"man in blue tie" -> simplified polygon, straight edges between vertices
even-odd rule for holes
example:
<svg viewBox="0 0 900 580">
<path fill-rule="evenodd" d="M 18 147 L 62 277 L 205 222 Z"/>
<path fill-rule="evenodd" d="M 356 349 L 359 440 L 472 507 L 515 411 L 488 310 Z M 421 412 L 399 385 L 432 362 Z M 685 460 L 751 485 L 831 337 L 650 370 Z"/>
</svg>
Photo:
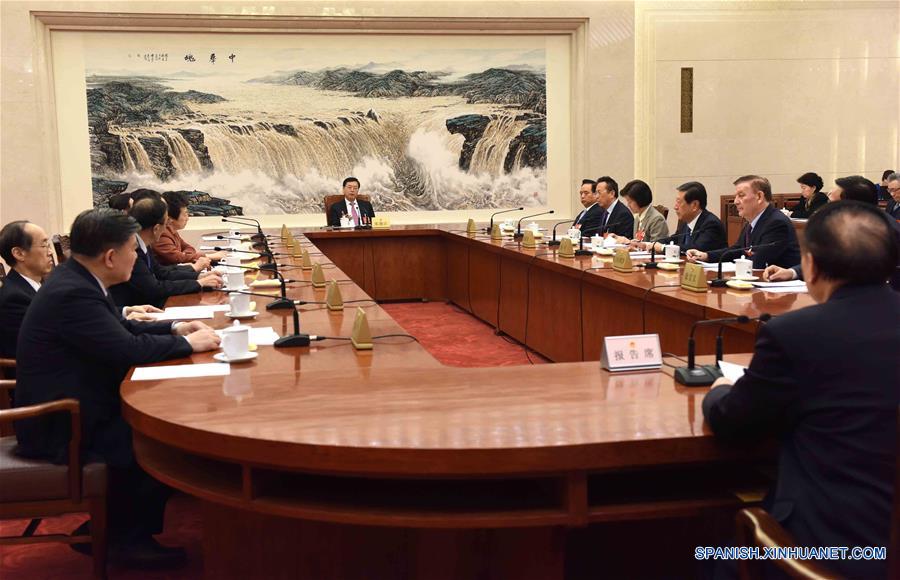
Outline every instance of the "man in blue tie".
<svg viewBox="0 0 900 580">
<path fill-rule="evenodd" d="M 693 249 L 707 252 L 727 247 L 727 239 L 725 230 L 721 221 L 716 215 L 706 209 L 707 205 L 707 192 L 703 184 L 699 182 L 687 182 L 677 187 L 674 210 L 679 220 L 679 225 L 671 241 L 680 247 L 681 253 Z M 655 244 L 657 252 L 663 252 L 663 244 L 658 242 Z M 642 245 L 644 249 L 650 250 L 650 243 Z"/>
</svg>

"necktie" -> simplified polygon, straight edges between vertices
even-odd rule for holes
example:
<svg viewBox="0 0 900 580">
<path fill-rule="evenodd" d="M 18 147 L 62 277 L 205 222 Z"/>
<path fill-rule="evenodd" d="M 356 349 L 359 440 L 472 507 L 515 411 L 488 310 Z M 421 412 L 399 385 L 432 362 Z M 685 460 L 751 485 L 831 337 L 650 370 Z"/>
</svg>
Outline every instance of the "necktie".
<svg viewBox="0 0 900 580">
<path fill-rule="evenodd" d="M 692 231 L 690 227 L 686 226 L 685 231 L 685 243 L 690 241 L 692 236 Z"/>
<path fill-rule="evenodd" d="M 580 212 L 575 221 L 575 226 L 579 225 L 581 221 L 587 210 L 582 210 L 582 212 Z"/>
<path fill-rule="evenodd" d="M 603 217 L 601 225 L 601 232 L 602 232 L 606 225 L 609 215 L 608 211 L 603 211 Z"/>
<path fill-rule="evenodd" d="M 358 212 L 356 208 L 356 204 L 352 202 L 351 207 L 351 215 L 354 222 L 354 225 L 359 226 L 359 216 Z"/>
<path fill-rule="evenodd" d="M 750 246 L 751 240 L 751 238 L 752 226 L 748 224 L 745 234 L 744 241 L 743 245 L 746 247 Z"/>
</svg>

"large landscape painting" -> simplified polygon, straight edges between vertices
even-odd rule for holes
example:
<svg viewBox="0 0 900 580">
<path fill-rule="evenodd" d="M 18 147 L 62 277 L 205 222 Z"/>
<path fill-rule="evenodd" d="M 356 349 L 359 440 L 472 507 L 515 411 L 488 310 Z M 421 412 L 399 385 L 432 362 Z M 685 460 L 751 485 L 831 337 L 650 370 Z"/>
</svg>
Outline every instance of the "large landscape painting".
<svg viewBox="0 0 900 580">
<path fill-rule="evenodd" d="M 425 38 L 415 49 L 315 50 L 302 48 L 198 51 L 175 47 L 143 52 L 86 48 L 85 61 L 90 147 L 95 204 L 102 205 L 112 193 L 143 187 L 159 190 L 183 190 L 193 194 L 192 214 L 289 214 L 321 212 L 323 196 L 340 192 L 341 179 L 354 174 L 379 211 L 433 211 L 545 205 L 547 201 L 546 76 L 545 49 L 430 49 Z"/>
</svg>

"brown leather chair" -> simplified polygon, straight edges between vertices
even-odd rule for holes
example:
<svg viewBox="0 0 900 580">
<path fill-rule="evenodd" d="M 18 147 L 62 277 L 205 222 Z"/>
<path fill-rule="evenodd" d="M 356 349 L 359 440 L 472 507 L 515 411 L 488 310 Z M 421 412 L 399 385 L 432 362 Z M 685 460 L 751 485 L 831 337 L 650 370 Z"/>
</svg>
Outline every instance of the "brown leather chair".
<svg viewBox="0 0 900 580">
<path fill-rule="evenodd" d="M 793 547 L 797 545 L 791 536 L 779 523 L 761 508 L 742 509 L 736 516 L 738 546 L 770 547 Z M 896 458 L 896 474 L 894 500 L 890 542 L 887 549 L 888 567 L 888 578 L 900 578 L 900 453 Z M 785 559 L 770 561 L 789 577 L 806 580 L 828 580 L 842 578 L 815 560 L 797 560 Z M 739 560 L 738 565 L 739 576 L 743 580 L 754 580 L 763 578 L 762 560 Z M 897 443 L 900 450 L 900 408 L 898 408 L 898 420 Z"/>
<path fill-rule="evenodd" d="M 15 454 L 16 437 L 0 437 L 0 477 L 3 483 L 0 487 L 0 519 L 32 518 L 21 536 L 0 536 L 0 545 L 55 542 L 71 544 L 91 542 L 92 546 L 94 577 L 105 578 L 107 548 L 106 507 L 107 471 L 103 463 L 81 464 L 80 455 L 81 428 L 79 402 L 74 399 L 64 399 L 43 404 L 0 411 L 0 424 L 56 412 L 70 412 L 72 438 L 69 443 L 69 465 L 57 465 L 44 461 L 22 458 Z M 77 512 L 89 512 L 91 519 L 91 535 L 70 536 L 65 534 L 50 534 L 34 535 L 43 518 Z M 0 386 L 9 388 L 14 381 L 0 381 Z"/>
<path fill-rule="evenodd" d="M 10 391 L 14 390 L 14 373 L 10 371 L 15 369 L 16 364 L 15 359 L 0 358 L 0 381 L 9 381 L 0 383 L 0 410 L 12 408 L 12 398 L 10 395 Z M 0 423 L 0 437 L 4 437 L 14 435 L 13 426 L 10 424 Z"/>
<path fill-rule="evenodd" d="M 331 208 L 334 204 L 343 200 L 344 198 L 343 194 L 338 194 L 336 195 L 328 195 L 324 197 L 324 205 L 326 220 L 326 226 Z M 358 195 L 356 199 L 368 202 L 370 201 L 370 197 L 367 195 Z"/>
<path fill-rule="evenodd" d="M 667 219 L 669 211 L 669 208 L 661 204 L 655 206 L 654 207 L 657 211 L 663 215 L 664 219 Z"/>
<path fill-rule="evenodd" d="M 52 237 L 52 241 L 56 255 L 56 263 L 61 264 L 65 262 L 71 254 L 70 247 L 70 237 L 67 235 L 61 235 L 57 234 Z"/>
</svg>

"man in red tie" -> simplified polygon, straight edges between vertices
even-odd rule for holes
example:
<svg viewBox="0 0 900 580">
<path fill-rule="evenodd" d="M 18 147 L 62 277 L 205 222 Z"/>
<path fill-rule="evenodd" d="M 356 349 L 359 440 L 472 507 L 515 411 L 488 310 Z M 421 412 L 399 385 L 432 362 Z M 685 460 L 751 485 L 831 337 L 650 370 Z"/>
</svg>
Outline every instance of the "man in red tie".
<svg viewBox="0 0 900 580">
<path fill-rule="evenodd" d="M 342 218 L 349 218 L 351 226 L 371 225 L 371 220 L 375 215 L 372 204 L 368 201 L 358 198 L 360 183 L 358 179 L 354 177 L 347 177 L 342 183 L 344 199 L 343 202 L 339 202 L 332 205 L 329 212 L 328 221 L 329 226 L 340 227 Z"/>
<path fill-rule="evenodd" d="M 721 258 L 727 258 L 728 262 L 741 257 L 741 249 L 757 245 L 758 248 L 744 252 L 753 262 L 753 269 L 763 269 L 772 264 L 787 268 L 800 262 L 800 251 L 796 232 L 790 219 L 772 205 L 771 186 L 768 179 L 755 175 L 746 175 L 735 180 L 735 205 L 740 216 L 747 222 L 735 243 L 731 247 L 705 252 L 695 249 L 687 250 L 686 255 L 689 261 L 717 261 Z M 728 252 L 728 256 L 722 256 L 723 252 Z"/>
</svg>

